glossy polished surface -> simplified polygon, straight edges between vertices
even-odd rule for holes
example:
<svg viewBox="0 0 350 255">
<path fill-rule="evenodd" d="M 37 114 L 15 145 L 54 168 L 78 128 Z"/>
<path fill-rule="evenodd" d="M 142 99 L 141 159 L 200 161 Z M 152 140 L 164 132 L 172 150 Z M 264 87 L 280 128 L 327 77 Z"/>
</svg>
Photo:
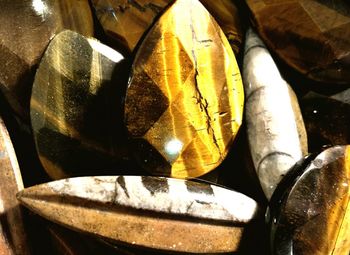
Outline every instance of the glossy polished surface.
<svg viewBox="0 0 350 255">
<path fill-rule="evenodd" d="M 140 47 L 133 64 L 133 70 L 126 96 L 125 109 L 125 123 L 130 135 L 133 139 L 135 156 L 144 167 L 153 173 L 182 178 L 200 176 L 210 171 L 220 164 L 225 157 L 242 121 L 243 91 L 240 73 L 232 50 L 222 31 L 200 2 L 196 0 L 179 0 L 164 13 L 160 19 L 150 31 Z"/>
<path fill-rule="evenodd" d="M 275 200 L 279 202 L 280 206 L 273 214 L 271 218 L 273 254 L 289 254 L 312 255 L 316 254 L 329 255 L 348 255 L 350 251 L 350 208 L 349 204 L 350 198 L 350 146 L 337 146 L 328 149 L 319 154 L 306 166 L 305 170 L 297 177 L 289 188 L 284 190 L 280 197 Z"/>
<path fill-rule="evenodd" d="M 29 105 L 30 93 L 35 72 L 38 63 L 42 55 L 50 40 L 56 34 L 64 29 L 72 29 L 84 35 L 93 36 L 93 25 L 90 8 L 87 0 L 31 0 L 27 1 L 19 0 L 2 0 L 0 11 L 0 60 L 1 64 L 0 79 L 0 89 L 16 113 L 28 118 L 29 114 Z"/>
<path fill-rule="evenodd" d="M 279 1 L 257 0 L 246 0 L 253 14 L 257 29 L 269 48 L 272 50 L 289 65 L 310 78 L 319 81 L 333 83 L 342 83 L 349 84 L 350 78 L 350 6 L 346 0 L 330 1 L 332 0 L 283 0 Z"/>
<path fill-rule="evenodd" d="M 106 33 L 114 39 L 122 43 L 132 52 L 145 33 L 161 15 L 169 5 L 175 2 L 174 0 L 138 0 L 134 1 L 120 0 L 91 0 L 96 11 L 97 16 Z M 241 31 L 237 8 L 231 0 L 200 0 L 202 3 L 215 18 L 223 30 L 229 41 L 235 53 L 238 53 L 242 38 L 242 33 Z"/>
<path fill-rule="evenodd" d="M 133 51 L 139 41 L 146 31 L 150 28 L 152 24 L 164 10 L 174 0 L 138 0 L 134 1 L 120 0 L 91 0 L 96 11 L 97 16 L 103 28 L 108 35 L 125 45 L 130 51 Z"/>
<path fill-rule="evenodd" d="M 340 100 L 342 99 L 337 97 L 339 96 L 329 97 L 324 96 L 314 93 L 309 93 L 301 99 L 301 107 L 309 139 L 309 146 L 310 152 L 316 152 L 327 146 L 344 145 L 350 144 L 350 104 Z"/>
<path fill-rule="evenodd" d="M 246 97 L 246 111 L 247 131 L 250 149 L 255 169 L 266 197 L 270 199 L 276 187 L 283 177 L 295 163 L 301 159 L 307 152 L 307 138 L 304 124 L 296 96 L 285 80 L 281 76 L 274 61 L 262 41 L 254 31 L 249 29 L 246 35 L 246 40 L 243 69 L 243 78 Z"/>
<path fill-rule="evenodd" d="M 118 107 L 116 89 L 124 83 L 122 76 L 128 73 L 124 68 L 122 55 L 110 48 L 93 39 L 89 39 L 72 31 L 64 31 L 57 35 L 50 43 L 41 62 L 36 74 L 32 92 L 31 105 L 31 121 L 35 140 L 40 160 L 48 174 L 55 179 L 71 176 L 91 174 L 92 171 L 103 170 L 115 161 L 125 156 L 119 132 L 121 120 L 116 112 Z"/>
<path fill-rule="evenodd" d="M 239 11 L 232 0 L 199 0 L 206 8 L 209 12 L 216 20 L 226 36 L 235 54 L 239 52 L 242 43 L 243 37 L 243 33 L 241 28 L 241 24 L 239 15 Z"/>
<path fill-rule="evenodd" d="M 1 215 L 0 232 L 0 254 L 5 255 L 27 255 L 31 254 L 27 241 L 27 236 L 24 227 L 22 212 L 15 194 L 23 189 L 23 184 L 21 174 L 14 149 L 9 135 L 5 125 L 0 118 L 0 178 L 1 182 L 0 189 L 0 205 L 1 203 L 0 211 Z"/>
<path fill-rule="evenodd" d="M 73 229 L 106 238 L 111 241 L 132 244 L 136 246 L 162 250 L 198 253 L 215 253 L 236 251 L 240 243 L 245 227 L 258 216 L 258 207 L 255 201 L 237 192 L 211 185 L 176 179 L 134 176 L 102 176 L 100 177 L 81 177 L 62 180 L 39 185 L 29 188 L 18 194 L 19 200 L 27 207 L 45 218 Z"/>
</svg>

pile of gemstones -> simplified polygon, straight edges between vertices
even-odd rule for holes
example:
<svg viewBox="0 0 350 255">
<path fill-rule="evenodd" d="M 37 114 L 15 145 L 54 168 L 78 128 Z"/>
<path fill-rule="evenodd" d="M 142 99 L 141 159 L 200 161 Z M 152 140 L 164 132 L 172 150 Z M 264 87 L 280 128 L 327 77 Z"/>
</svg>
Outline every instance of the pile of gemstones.
<svg viewBox="0 0 350 255">
<path fill-rule="evenodd" d="M 0 152 L 0 255 L 63 254 L 83 255 L 106 254 L 207 254 L 350 255 L 350 4 L 345 0 L 103 0 L 0 0 Z"/>
</svg>

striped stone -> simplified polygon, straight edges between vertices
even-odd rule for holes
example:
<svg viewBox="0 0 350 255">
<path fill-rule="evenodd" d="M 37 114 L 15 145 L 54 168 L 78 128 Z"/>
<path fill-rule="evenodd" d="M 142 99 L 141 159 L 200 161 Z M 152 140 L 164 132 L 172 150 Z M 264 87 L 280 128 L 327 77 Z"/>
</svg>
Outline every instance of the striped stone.
<svg viewBox="0 0 350 255">
<path fill-rule="evenodd" d="M 99 177 L 82 177 L 66 179 L 31 187 L 26 189 L 18 195 L 19 200 L 27 207 L 45 218 L 64 225 L 76 230 L 106 238 L 111 241 L 131 244 L 155 249 L 196 253 L 216 253 L 237 251 L 244 229 L 259 216 L 258 206 L 255 201 L 240 193 L 213 185 L 198 183 L 184 180 L 161 177 L 123 176 L 101 176 Z"/>
<path fill-rule="evenodd" d="M 254 165 L 263 189 L 267 198 L 270 198 L 277 185 L 290 168 L 307 153 L 307 139 L 304 125 L 297 99 L 293 91 L 281 76 L 271 56 L 260 38 L 251 29 L 247 31 L 243 70 L 243 74 L 246 97 L 246 115 L 249 145 Z"/>
<path fill-rule="evenodd" d="M 36 148 L 42 165 L 51 178 L 58 179 L 79 175 L 90 175 L 94 172 L 112 168 L 124 154 L 120 129 L 120 121 L 113 119 L 117 116 L 118 108 L 117 97 L 118 84 L 123 85 L 123 75 L 119 74 L 125 72 L 123 62 L 124 58 L 121 54 L 106 46 L 94 39 L 85 37 L 75 32 L 66 30 L 53 38 L 44 54 L 36 73 L 32 91 L 30 116 Z M 128 82 L 125 78 L 124 85 Z M 114 78 L 118 74 L 118 78 Z"/>
<path fill-rule="evenodd" d="M 60 1 L 46 0 L 33 0 L 29 1 L 15 0 L 2 0 L 0 11 L 0 60 L 1 64 L 0 79 L 0 89 L 8 101 L 15 112 L 27 120 L 29 117 L 29 106 L 30 94 L 36 69 L 44 51 L 52 38 L 60 32 L 66 29 L 70 29 L 87 36 L 93 36 L 93 22 L 88 0 L 64 0 Z"/>
<path fill-rule="evenodd" d="M 350 151 L 350 146 L 335 146 L 324 151 L 315 157 L 306 167 L 302 173 L 298 175 L 298 178 L 292 182 L 293 186 L 288 188 L 282 197 L 275 197 L 279 200 L 280 207 L 272 216 L 272 241 L 274 254 L 298 254 L 311 255 L 316 254 L 339 255 L 348 255 L 350 251 Z"/>
<path fill-rule="evenodd" d="M 212 170 L 222 162 L 241 124 L 243 105 L 243 88 L 239 71 L 232 49 L 220 28 L 212 17 L 198 0 L 179 0 L 167 10 L 150 31 L 140 47 L 133 64 L 133 70 L 126 96 L 125 109 L 125 121 L 127 129 L 135 145 L 135 155 L 143 166 L 153 173 L 182 178 L 200 176 Z"/>
</svg>

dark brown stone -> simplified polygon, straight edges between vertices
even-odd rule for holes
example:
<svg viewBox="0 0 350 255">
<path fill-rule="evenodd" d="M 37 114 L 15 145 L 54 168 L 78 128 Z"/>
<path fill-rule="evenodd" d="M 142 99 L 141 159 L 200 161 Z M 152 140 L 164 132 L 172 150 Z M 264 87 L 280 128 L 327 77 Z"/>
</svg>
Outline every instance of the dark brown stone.
<svg viewBox="0 0 350 255">
<path fill-rule="evenodd" d="M 300 168 L 290 173 L 277 189 L 271 201 L 271 226 L 272 248 L 273 254 L 294 254 L 307 255 L 320 254 L 347 255 L 350 251 L 350 208 L 349 204 L 350 198 L 350 146 L 336 146 L 325 150 L 314 158 L 308 158 Z M 289 187 L 284 185 L 288 179 L 291 181 Z"/>
<path fill-rule="evenodd" d="M 45 52 L 36 74 L 31 97 L 31 122 L 38 154 L 41 162 L 50 177 L 55 179 L 72 176 L 92 174 L 97 171 L 101 174 L 109 169 L 116 169 L 115 164 L 128 158 L 124 144 L 125 135 L 123 135 L 122 114 L 121 106 L 117 101 L 121 97 L 123 86 L 126 86 L 129 70 L 122 55 L 94 39 L 87 38 L 77 33 L 67 30 L 54 37 Z"/>
<path fill-rule="evenodd" d="M 310 152 L 316 152 L 327 146 L 344 145 L 350 144 L 350 104 L 342 102 L 331 97 L 328 97 L 312 93 L 310 93 L 301 100 L 301 108 L 308 136 L 309 148 Z"/>
<path fill-rule="evenodd" d="M 350 7 L 345 0 L 334 1 L 326 0 L 285 0 L 279 1 L 265 0 L 261 1 L 253 0 L 248 0 L 247 2 L 253 15 L 256 27 L 262 37 L 270 49 L 274 51 L 277 55 L 289 65 L 310 78 L 315 80 L 330 83 L 350 84 Z"/>
<path fill-rule="evenodd" d="M 31 0 L 27 1 L 19 0 L 1 0 L 0 17 L 0 60 L 1 64 L 0 79 L 0 86 L 1 92 L 5 95 L 11 106 L 19 116 L 28 118 L 29 114 L 29 101 L 31 88 L 37 65 L 41 57 L 51 38 L 57 33 L 65 29 L 72 29 L 82 34 L 92 36 L 93 34 L 93 25 L 90 8 L 87 0 L 64 0 L 60 1 L 52 0 Z"/>
</svg>

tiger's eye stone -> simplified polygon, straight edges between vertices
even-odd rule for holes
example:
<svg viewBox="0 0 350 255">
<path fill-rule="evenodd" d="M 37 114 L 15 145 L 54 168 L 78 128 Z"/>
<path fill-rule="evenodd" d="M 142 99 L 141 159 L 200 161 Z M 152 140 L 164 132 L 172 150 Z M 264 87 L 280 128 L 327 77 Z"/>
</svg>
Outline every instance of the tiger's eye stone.
<svg viewBox="0 0 350 255">
<path fill-rule="evenodd" d="M 137 53 L 133 66 L 132 74 L 126 96 L 125 109 L 125 121 L 129 134 L 133 138 L 135 155 L 145 168 L 153 173 L 183 178 L 200 176 L 210 171 L 220 164 L 225 157 L 242 121 L 243 97 L 243 89 L 240 73 L 232 50 L 224 34 L 213 18 L 198 0 L 177 0 L 162 16 L 152 28 L 144 40 Z"/>
<path fill-rule="evenodd" d="M 206 8 L 209 12 L 215 19 L 218 23 L 225 34 L 235 54 L 238 54 L 242 43 L 243 35 L 239 16 L 237 7 L 232 0 L 199 0 Z"/>
<path fill-rule="evenodd" d="M 93 36 L 93 23 L 90 8 L 87 0 L 31 0 L 27 1 L 19 0 L 2 0 L 0 11 L 0 60 L 1 64 L 0 79 L 0 90 L 5 96 L 16 113 L 23 117 L 28 118 L 29 114 L 29 106 L 30 94 L 36 68 L 44 51 L 52 37 L 59 32 L 65 29 L 72 29 L 84 35 Z"/>
<path fill-rule="evenodd" d="M 295 176 L 294 181 L 291 186 L 271 200 L 278 203 L 279 208 L 275 210 L 271 218 L 272 225 L 271 229 L 273 249 L 273 254 L 289 254 L 312 255 L 317 254 L 348 255 L 350 251 L 350 208 L 349 204 L 350 198 L 350 146 L 336 146 L 325 150 L 307 163 L 305 168 Z"/>
<path fill-rule="evenodd" d="M 132 52 L 145 33 L 164 11 L 175 0 L 136 0 L 132 1 L 122 0 L 91 0 L 96 11 L 97 16 L 101 24 L 108 35 L 119 42 L 123 44 Z M 215 18 L 223 30 L 229 41 L 235 53 L 238 53 L 242 38 L 242 34 L 237 9 L 233 2 L 229 0 L 200 0 L 202 3 Z"/>
<path fill-rule="evenodd" d="M 123 56 L 112 49 L 93 39 L 89 39 L 75 32 L 66 30 L 53 38 L 42 59 L 36 74 L 31 97 L 31 122 L 36 145 L 40 160 L 48 174 L 54 179 L 78 175 L 84 175 L 114 167 L 114 163 L 126 155 L 122 144 L 123 138 L 119 136 L 121 128 L 122 112 L 118 113 L 118 94 L 116 90 L 123 83 L 127 84 L 127 75 L 123 78 L 123 73 L 128 75 L 128 69 L 125 69 Z"/>
<path fill-rule="evenodd" d="M 350 104 L 343 102 L 332 97 L 328 97 L 316 94 L 317 93 L 309 93 L 301 100 L 301 107 L 303 116 L 309 139 L 309 144 L 310 152 L 315 152 L 321 150 L 323 147 L 328 146 L 343 145 L 350 144 Z"/>
<path fill-rule="evenodd" d="M 350 78 L 350 5 L 343 0 L 334 1 L 326 0 L 283 0 L 279 1 L 265 0 L 261 1 L 255 0 L 246 0 L 253 14 L 257 29 L 267 45 L 272 50 L 289 65 L 308 77 L 314 80 L 331 83 L 342 83 L 349 84 Z"/>
</svg>

